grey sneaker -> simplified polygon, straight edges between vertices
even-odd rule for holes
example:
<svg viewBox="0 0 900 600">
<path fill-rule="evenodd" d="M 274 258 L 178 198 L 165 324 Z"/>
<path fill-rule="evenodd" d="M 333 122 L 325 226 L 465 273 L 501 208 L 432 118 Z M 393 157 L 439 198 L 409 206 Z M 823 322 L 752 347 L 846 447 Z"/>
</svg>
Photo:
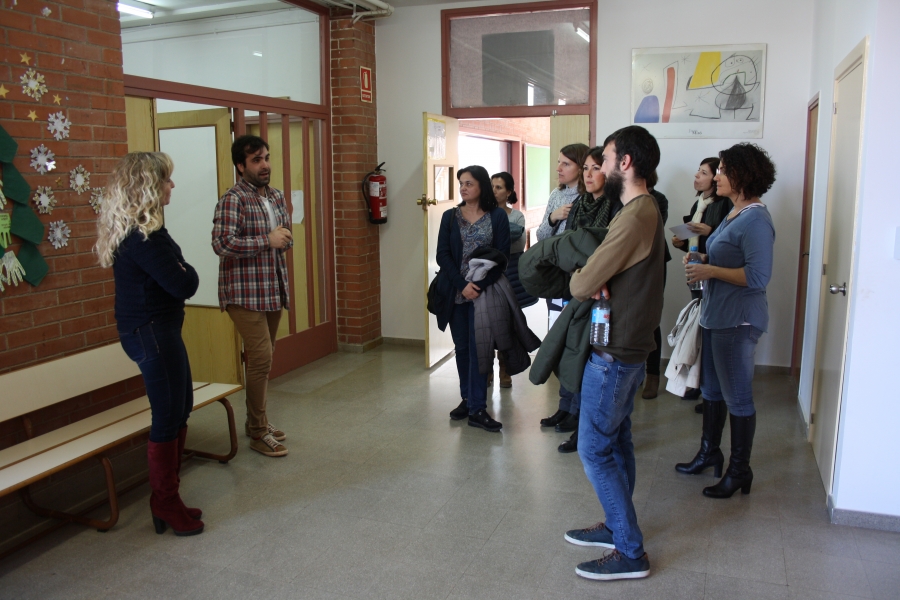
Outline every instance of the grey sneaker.
<svg viewBox="0 0 900 600">
<path fill-rule="evenodd" d="M 600 522 L 585 529 L 579 529 L 567 531 L 565 535 L 565 540 L 573 544 L 581 546 L 594 546 L 615 549 L 612 532 L 606 527 L 604 522 Z"/>
<path fill-rule="evenodd" d="M 275 439 L 272 434 L 267 434 L 258 439 L 251 439 L 250 448 L 266 456 L 275 457 L 284 456 L 288 454 L 287 448 Z"/>
<path fill-rule="evenodd" d="M 267 432 L 273 436 L 275 440 L 279 441 L 284 441 L 286 438 L 286 434 L 275 427 L 270 423 L 267 426 Z M 249 423 L 245 420 L 245 433 L 247 437 L 252 437 L 250 430 Z"/>
<path fill-rule="evenodd" d="M 576 572 L 579 576 L 595 580 L 603 580 L 634 579 L 648 577 L 650 570 L 648 555 L 644 553 L 640 558 L 632 559 L 615 550 L 613 550 L 599 559 L 582 563 L 577 566 Z"/>
</svg>

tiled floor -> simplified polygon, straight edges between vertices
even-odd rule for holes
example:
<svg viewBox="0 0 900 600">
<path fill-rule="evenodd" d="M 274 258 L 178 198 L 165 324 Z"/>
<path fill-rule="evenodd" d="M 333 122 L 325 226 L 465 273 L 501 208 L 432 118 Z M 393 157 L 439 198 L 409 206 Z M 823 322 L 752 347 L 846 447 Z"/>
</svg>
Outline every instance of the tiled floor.
<svg viewBox="0 0 900 600">
<path fill-rule="evenodd" d="M 244 437 L 240 453 L 228 466 L 196 459 L 187 463 L 182 476 L 185 501 L 204 510 L 205 533 L 187 538 L 153 534 L 146 485 L 124 496 L 120 523 L 107 535 L 70 525 L 0 563 L 0 598 L 174 598 L 211 599 L 244 598 L 577 599 L 598 598 L 819 599 L 900 597 L 900 535 L 829 525 L 824 490 L 809 446 L 802 435 L 792 386 L 785 376 L 757 376 L 755 384 L 759 418 L 752 464 L 755 474 L 752 494 L 722 501 L 703 498 L 701 491 L 714 477 L 677 475 L 673 463 L 690 459 L 698 447 L 700 419 L 690 404 L 665 393 L 650 402 L 638 398 L 633 418 L 638 480 L 634 498 L 653 572 L 648 579 L 605 583 L 585 580 L 574 575 L 575 564 L 599 555 L 596 549 L 575 547 L 562 540 L 565 529 L 590 525 L 604 516 L 576 455 L 560 455 L 555 448 L 567 436 L 539 429 L 537 421 L 555 410 L 556 386 L 532 387 L 525 374 L 515 377 L 512 390 L 494 389 L 488 408 L 505 425 L 502 434 L 491 434 L 446 418 L 458 401 L 458 382 L 452 360 L 430 373 L 422 369 L 422 349 L 387 345 L 364 355 L 336 354 L 272 382 L 269 402 L 272 421 L 288 433 L 289 457 L 270 460 L 247 449 Z M 191 445 L 226 445 L 219 409 L 211 406 L 191 418 Z"/>
</svg>

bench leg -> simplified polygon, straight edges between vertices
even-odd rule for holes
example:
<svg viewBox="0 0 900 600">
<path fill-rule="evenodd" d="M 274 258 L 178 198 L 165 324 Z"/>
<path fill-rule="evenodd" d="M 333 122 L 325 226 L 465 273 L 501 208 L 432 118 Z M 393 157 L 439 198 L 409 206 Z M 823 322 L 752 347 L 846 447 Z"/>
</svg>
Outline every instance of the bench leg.
<svg viewBox="0 0 900 600">
<path fill-rule="evenodd" d="M 225 408 L 227 416 L 230 436 L 230 443 L 231 445 L 229 453 L 223 455 L 185 448 L 184 453 L 185 457 L 189 458 L 194 456 L 216 460 L 223 464 L 229 462 L 236 454 L 238 450 L 237 433 L 233 409 L 231 404 L 226 397 L 219 400 Z"/>
<path fill-rule="evenodd" d="M 95 528 L 101 532 L 106 532 L 115 525 L 119 517 L 119 512 L 117 495 L 111 463 L 106 456 L 98 456 L 104 471 L 107 485 L 108 499 L 110 507 L 110 517 L 106 521 L 94 519 L 41 507 L 33 502 L 27 487 L 20 490 L 20 494 L 26 507 L 37 515 L 47 518 L 61 519 L 65 521 L 78 523 Z"/>
</svg>

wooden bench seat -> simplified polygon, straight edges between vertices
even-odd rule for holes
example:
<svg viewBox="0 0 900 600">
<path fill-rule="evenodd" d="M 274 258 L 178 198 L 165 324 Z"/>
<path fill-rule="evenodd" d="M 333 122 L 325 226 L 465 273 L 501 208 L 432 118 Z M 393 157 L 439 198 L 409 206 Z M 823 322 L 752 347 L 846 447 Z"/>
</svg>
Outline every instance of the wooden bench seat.
<svg viewBox="0 0 900 600">
<path fill-rule="evenodd" d="M 151 425 L 150 405 L 146 396 L 125 403 L 37 437 L 31 437 L 31 427 L 26 415 L 30 412 L 141 374 L 138 369 L 117 343 L 39 365 L 0 375 L 0 389 L 18 392 L 0 404 L 0 422 L 20 416 L 30 439 L 0 451 L 0 496 L 19 491 L 27 507 L 42 516 L 82 523 L 105 531 L 112 527 L 118 519 L 117 495 L 111 465 L 104 453 L 118 444 L 146 433 Z M 105 471 L 111 514 L 108 520 L 93 519 L 38 507 L 31 498 L 27 486 L 61 470 L 93 457 L 98 457 Z M 233 409 L 226 397 L 242 389 L 240 385 L 219 383 L 193 382 L 195 410 L 218 400 L 226 409 L 231 445 L 230 451 L 223 455 L 186 449 L 185 454 L 228 462 L 237 453 L 237 437 Z"/>
</svg>

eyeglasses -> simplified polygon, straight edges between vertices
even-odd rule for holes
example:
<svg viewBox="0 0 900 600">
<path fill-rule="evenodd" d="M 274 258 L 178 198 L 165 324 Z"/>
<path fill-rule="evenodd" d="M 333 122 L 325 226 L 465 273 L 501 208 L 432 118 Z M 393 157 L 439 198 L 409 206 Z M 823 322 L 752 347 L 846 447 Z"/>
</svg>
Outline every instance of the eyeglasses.
<svg viewBox="0 0 900 600">
<path fill-rule="evenodd" d="M 726 174 L 723 168 L 720 167 L 716 169 L 716 174 L 719 175 L 726 175 Z"/>
</svg>

